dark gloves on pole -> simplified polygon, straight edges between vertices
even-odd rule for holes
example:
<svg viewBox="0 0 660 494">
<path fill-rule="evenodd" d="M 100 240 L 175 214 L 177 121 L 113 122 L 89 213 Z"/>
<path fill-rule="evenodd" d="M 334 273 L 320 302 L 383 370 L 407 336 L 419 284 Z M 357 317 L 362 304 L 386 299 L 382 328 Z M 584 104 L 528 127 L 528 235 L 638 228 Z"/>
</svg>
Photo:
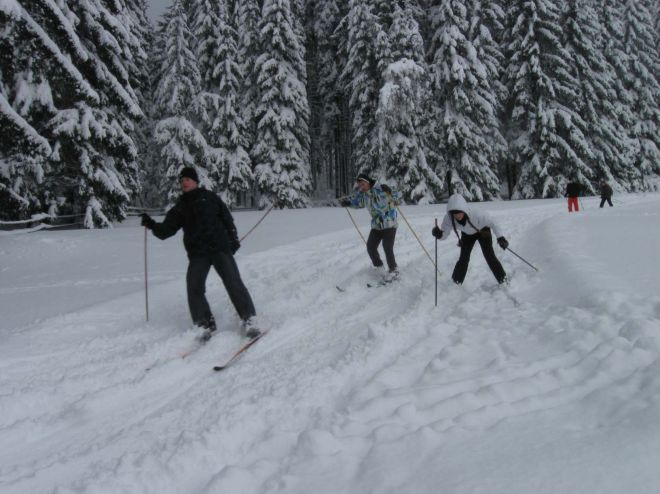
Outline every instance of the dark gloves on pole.
<svg viewBox="0 0 660 494">
<path fill-rule="evenodd" d="M 347 207 L 351 206 L 351 202 L 350 198 L 346 197 L 343 197 L 338 199 L 339 203 L 342 207 Z"/>
<path fill-rule="evenodd" d="M 508 249 L 509 243 L 504 236 L 497 238 L 497 241 L 500 247 L 504 250 Z"/>
<path fill-rule="evenodd" d="M 145 213 L 144 212 L 141 216 L 141 225 L 147 228 L 148 229 L 152 229 L 156 222 L 149 215 Z"/>
<path fill-rule="evenodd" d="M 432 230 L 432 234 L 435 238 L 440 239 L 441 239 L 443 235 L 443 231 L 437 226 L 435 226 Z"/>
</svg>

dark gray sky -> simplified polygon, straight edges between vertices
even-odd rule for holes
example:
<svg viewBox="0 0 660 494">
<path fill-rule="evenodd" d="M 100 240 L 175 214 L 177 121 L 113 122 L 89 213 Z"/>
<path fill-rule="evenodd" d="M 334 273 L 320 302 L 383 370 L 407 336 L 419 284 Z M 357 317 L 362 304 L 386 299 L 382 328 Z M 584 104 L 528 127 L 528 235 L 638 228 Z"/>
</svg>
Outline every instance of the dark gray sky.
<svg viewBox="0 0 660 494">
<path fill-rule="evenodd" d="M 172 0 L 147 0 L 147 14 L 152 23 L 155 25 L 160 17 L 164 12 L 168 6 L 172 4 Z"/>
</svg>

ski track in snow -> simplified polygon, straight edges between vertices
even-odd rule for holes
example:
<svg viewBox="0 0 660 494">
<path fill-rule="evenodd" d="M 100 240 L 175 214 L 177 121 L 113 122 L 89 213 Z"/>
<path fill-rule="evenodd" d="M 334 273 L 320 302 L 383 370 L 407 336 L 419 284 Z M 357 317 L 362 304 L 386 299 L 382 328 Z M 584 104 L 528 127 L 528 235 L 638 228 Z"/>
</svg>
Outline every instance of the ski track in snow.
<svg viewBox="0 0 660 494">
<path fill-rule="evenodd" d="M 176 493 L 440 492 L 554 492 L 523 481 L 518 486 L 502 480 L 494 469 L 481 471 L 489 483 L 452 470 L 451 453 L 489 433 L 491 438 L 518 424 L 521 444 L 561 434 L 582 436 L 628 424 L 631 417 L 660 409 L 660 296 L 617 287 L 606 291 L 607 279 L 583 274 L 603 271 L 580 235 L 581 222 L 612 211 L 588 211 L 584 216 L 559 214 L 556 204 L 495 212 L 513 248 L 542 267 L 539 274 L 495 247 L 513 283 L 506 289 L 499 289 L 476 246 L 465 285 L 456 288 L 449 279 L 458 254 L 455 238 L 439 243 L 439 305 L 435 309 L 433 268 L 402 220 L 395 248 L 402 279 L 386 287 L 366 288 L 372 276 L 364 246 L 351 229 L 240 257 L 239 265 L 257 306 L 262 324 L 272 331 L 233 366 L 219 374 L 211 371 L 239 346 L 238 320 L 215 273 L 209 275 L 208 293 L 221 333 L 186 359 L 176 356 L 193 345 L 194 332 L 179 330 L 189 326 L 182 279 L 168 284 L 166 273 L 151 292 L 152 322 L 143 322 L 142 293 L 132 294 L 43 321 L 9 335 L 0 350 L 0 491 L 4 493 L 142 492 Z M 660 212 L 658 197 L 637 198 L 614 210 L 617 215 L 640 207 Z M 432 254 L 431 216 L 409 217 Z M 529 432 L 561 422 L 560 431 Z M 615 481 L 597 492 L 619 492 Z M 474 454 L 488 465 L 487 451 Z"/>
</svg>

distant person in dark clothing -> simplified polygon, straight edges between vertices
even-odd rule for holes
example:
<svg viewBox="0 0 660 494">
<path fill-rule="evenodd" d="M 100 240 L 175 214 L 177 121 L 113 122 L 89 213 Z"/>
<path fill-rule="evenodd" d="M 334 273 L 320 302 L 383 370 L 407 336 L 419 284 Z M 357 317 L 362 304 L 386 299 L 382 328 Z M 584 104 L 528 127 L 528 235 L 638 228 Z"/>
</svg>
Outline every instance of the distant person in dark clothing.
<svg viewBox="0 0 660 494">
<path fill-rule="evenodd" d="M 606 201 L 610 207 L 613 207 L 612 199 L 613 191 L 610 185 L 603 179 L 600 183 L 600 193 L 601 197 L 600 208 L 603 208 Z"/>
<path fill-rule="evenodd" d="M 578 198 L 581 190 L 581 185 L 576 182 L 571 182 L 567 184 L 566 192 L 565 196 L 568 198 L 568 209 L 569 213 L 574 211 L 579 212 L 579 202 Z"/>
<path fill-rule="evenodd" d="M 214 193 L 198 186 L 199 180 L 196 170 L 191 167 L 184 167 L 179 174 L 181 188 L 183 192 L 173 208 L 169 210 L 163 222 L 159 224 L 146 214 L 142 214 L 142 225 L 151 230 L 157 238 L 164 240 L 174 235 L 182 227 L 184 232 L 183 242 L 189 257 L 189 263 L 186 280 L 189 309 L 195 325 L 204 329 L 203 339 L 208 339 L 216 329 L 216 324 L 205 295 L 205 282 L 212 265 L 222 280 L 232 303 L 243 321 L 243 329 L 246 335 L 251 338 L 258 336 L 261 332 L 257 329 L 254 317 L 256 313 L 251 297 L 241 278 L 237 265 L 233 256 L 240 247 L 237 231 L 231 214 L 222 200 Z"/>
</svg>

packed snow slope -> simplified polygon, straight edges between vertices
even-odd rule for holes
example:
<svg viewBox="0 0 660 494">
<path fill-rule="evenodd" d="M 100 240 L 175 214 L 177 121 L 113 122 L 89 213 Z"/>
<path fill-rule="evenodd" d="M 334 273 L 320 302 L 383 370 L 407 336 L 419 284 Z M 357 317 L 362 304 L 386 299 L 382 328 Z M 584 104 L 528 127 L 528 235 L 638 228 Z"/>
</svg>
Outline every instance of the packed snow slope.
<svg viewBox="0 0 660 494">
<path fill-rule="evenodd" d="M 232 367 L 218 374 L 211 370 L 240 345 L 239 322 L 215 273 L 209 276 L 207 293 L 221 331 L 205 346 L 184 360 L 177 356 L 194 342 L 185 297 L 185 257 L 179 236 L 162 243 L 149 236 L 151 318 L 144 321 L 143 232 L 134 222 L 109 230 L 0 235 L 0 491 L 4 494 L 53 493 L 536 493 L 658 493 L 660 481 L 660 195 L 621 195 L 614 208 L 598 209 L 596 199 L 583 200 L 587 211 L 569 215 L 560 200 L 485 203 L 474 206 L 492 211 L 515 250 L 541 268 L 539 273 L 495 247 L 512 281 L 509 290 L 498 288 L 476 246 L 465 285 L 453 286 L 449 276 L 459 253 L 454 239 L 439 243 L 438 308 L 434 307 L 434 268 L 402 220 L 395 248 L 402 274 L 400 281 L 387 287 L 366 288 L 372 276 L 363 244 L 342 208 L 273 212 L 244 245 L 236 258 L 265 328 L 272 331 Z M 443 205 L 402 209 L 433 255 L 432 223 L 445 212 Z M 235 214 L 241 232 L 250 229 L 260 212 Z M 355 211 L 364 234 L 368 232 L 368 213 Z"/>
</svg>

